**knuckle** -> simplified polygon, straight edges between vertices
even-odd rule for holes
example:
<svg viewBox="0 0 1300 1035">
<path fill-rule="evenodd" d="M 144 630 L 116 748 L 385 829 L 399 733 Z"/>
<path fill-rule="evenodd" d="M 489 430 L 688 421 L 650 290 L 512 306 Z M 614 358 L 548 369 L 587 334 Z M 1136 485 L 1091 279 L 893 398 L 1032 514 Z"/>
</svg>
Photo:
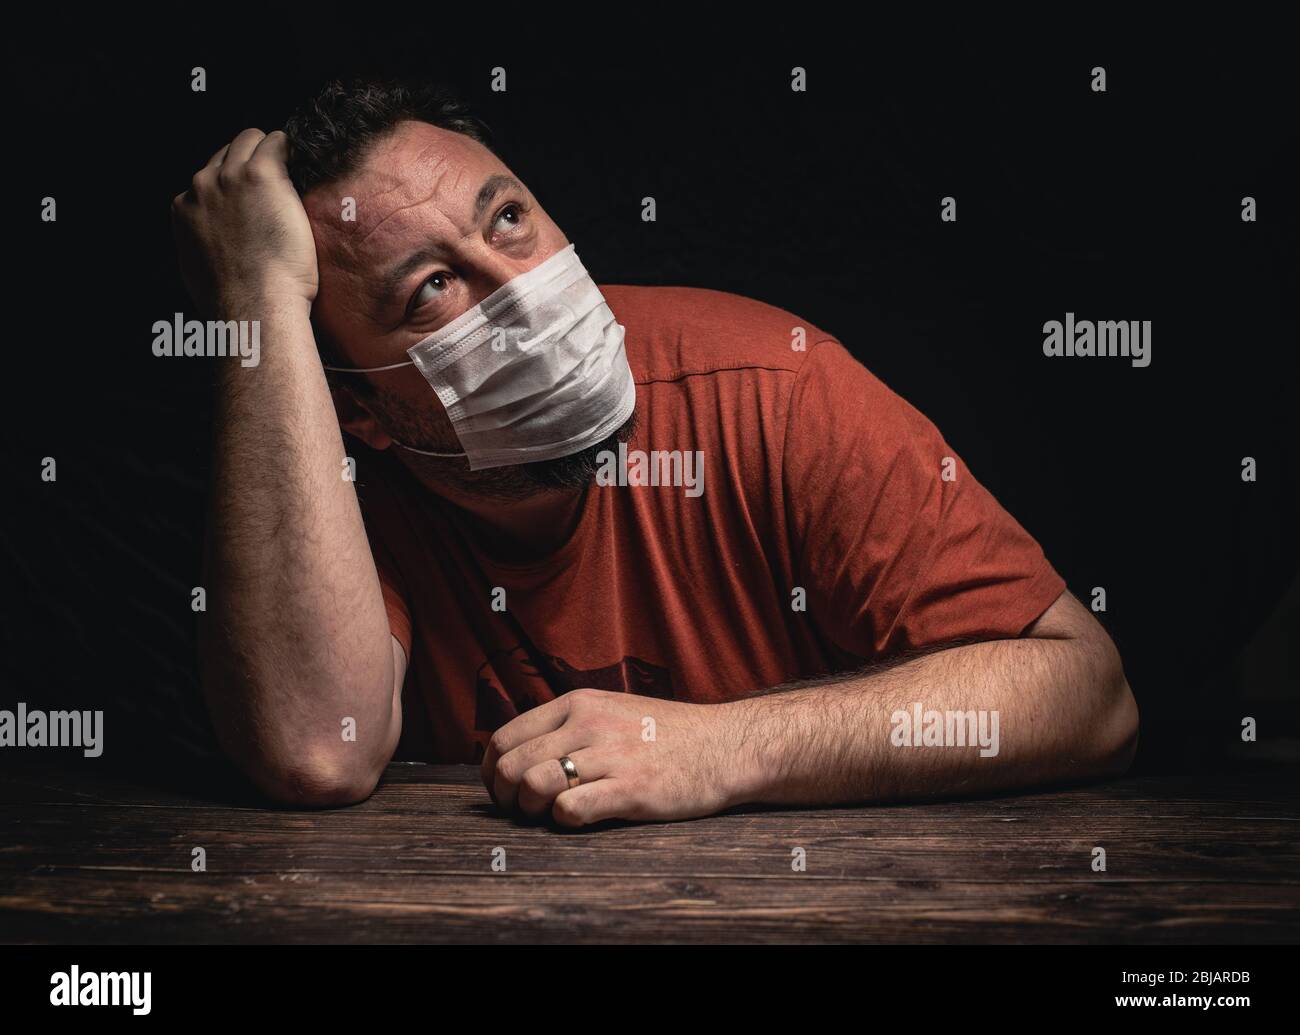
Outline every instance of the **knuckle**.
<svg viewBox="0 0 1300 1035">
<path fill-rule="evenodd" d="M 545 797 L 548 787 L 548 782 L 545 774 L 541 767 L 534 767 L 524 774 L 520 784 L 521 790 L 539 798 Z"/>
<path fill-rule="evenodd" d="M 571 795 L 561 795 L 555 802 L 552 809 L 552 813 L 555 820 L 563 826 L 580 826 L 583 822 L 581 814 Z"/>
<path fill-rule="evenodd" d="M 496 774 L 499 779 L 511 785 L 517 784 L 522 774 L 518 770 L 518 762 L 509 758 L 498 761 L 496 768 Z"/>
<path fill-rule="evenodd" d="M 599 692 L 586 688 L 571 690 L 568 695 L 570 709 L 588 711 L 595 701 Z"/>
</svg>

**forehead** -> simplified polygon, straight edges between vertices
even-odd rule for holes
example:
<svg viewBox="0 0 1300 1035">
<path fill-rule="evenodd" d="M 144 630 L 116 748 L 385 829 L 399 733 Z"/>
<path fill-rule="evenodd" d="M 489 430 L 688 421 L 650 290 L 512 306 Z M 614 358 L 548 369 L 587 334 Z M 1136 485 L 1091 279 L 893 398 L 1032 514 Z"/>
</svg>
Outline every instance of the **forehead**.
<svg viewBox="0 0 1300 1035">
<path fill-rule="evenodd" d="M 303 201 L 318 241 L 332 260 L 350 266 L 392 254 L 393 249 L 409 242 L 411 236 L 442 232 L 457 238 L 471 232 L 473 206 L 479 188 L 490 175 L 510 172 L 487 148 L 465 135 L 423 123 L 407 121 L 398 124 L 390 133 L 372 143 L 358 169 L 337 181 L 311 189 Z M 344 219 L 344 198 L 354 198 L 355 220 Z"/>
</svg>

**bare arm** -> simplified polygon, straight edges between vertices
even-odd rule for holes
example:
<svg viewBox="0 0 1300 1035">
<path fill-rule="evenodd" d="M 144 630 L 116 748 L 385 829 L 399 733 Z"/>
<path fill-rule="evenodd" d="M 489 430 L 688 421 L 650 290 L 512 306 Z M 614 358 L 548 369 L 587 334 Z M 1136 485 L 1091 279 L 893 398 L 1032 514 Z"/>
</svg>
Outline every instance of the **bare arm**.
<svg viewBox="0 0 1300 1035">
<path fill-rule="evenodd" d="M 1137 744 L 1138 712 L 1113 643 L 1091 615 L 1067 591 L 1021 638 L 981 642 L 943 650 L 857 677 L 773 692 L 724 705 L 738 735 L 737 780 L 731 803 L 805 804 L 872 801 L 973 793 L 1051 782 L 1092 779 L 1122 773 L 1130 763 Z M 926 746 L 926 725 L 934 736 L 938 729 L 926 713 L 967 713 L 975 711 L 977 733 L 996 734 L 996 755 L 979 746 Z M 963 728 L 969 745 L 969 722 L 952 722 L 951 729 Z M 914 722 L 918 701 L 923 719 L 919 729 Z"/>
<path fill-rule="evenodd" d="M 310 226 L 284 169 L 284 135 L 248 130 L 217 154 L 173 206 L 186 281 L 200 306 L 227 320 L 261 321 L 260 363 L 250 368 L 225 360 L 218 381 L 214 459 L 203 570 L 209 605 L 199 635 L 201 680 L 217 734 L 225 750 L 263 791 L 288 803 L 317 805 L 350 803 L 370 795 L 395 748 L 401 729 L 400 690 L 407 660 L 391 633 L 353 484 L 343 477 L 344 446 L 308 319 L 316 287 L 315 255 Z M 346 719 L 355 720 L 356 740 L 343 739 Z"/>
</svg>

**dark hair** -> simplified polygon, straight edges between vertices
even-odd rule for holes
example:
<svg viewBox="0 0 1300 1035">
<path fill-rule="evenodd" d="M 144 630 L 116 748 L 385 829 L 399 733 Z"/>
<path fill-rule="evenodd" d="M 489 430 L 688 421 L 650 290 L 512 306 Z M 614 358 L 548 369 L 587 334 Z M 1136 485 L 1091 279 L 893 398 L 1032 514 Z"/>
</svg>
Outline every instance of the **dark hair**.
<svg viewBox="0 0 1300 1035">
<path fill-rule="evenodd" d="M 449 87 L 437 84 L 389 80 L 354 79 L 348 85 L 339 80 L 331 81 L 291 116 L 283 129 L 288 139 L 288 170 L 294 186 L 302 196 L 318 184 L 331 182 L 355 170 L 372 144 L 404 120 L 420 121 L 462 134 L 494 151 L 489 126 L 472 114 L 463 100 Z"/>
<path fill-rule="evenodd" d="M 489 126 L 470 112 L 469 108 L 451 88 L 439 84 L 357 78 L 346 84 L 336 79 L 327 84 L 288 119 L 284 128 L 288 144 L 287 172 L 300 196 L 319 184 L 330 183 L 356 170 L 373 143 L 393 130 L 401 121 L 419 121 L 466 135 L 495 153 Z M 340 351 L 314 319 L 313 325 L 318 348 L 326 364 L 345 365 Z M 358 395 L 373 395 L 373 388 L 365 378 L 354 375 L 348 383 Z"/>
</svg>

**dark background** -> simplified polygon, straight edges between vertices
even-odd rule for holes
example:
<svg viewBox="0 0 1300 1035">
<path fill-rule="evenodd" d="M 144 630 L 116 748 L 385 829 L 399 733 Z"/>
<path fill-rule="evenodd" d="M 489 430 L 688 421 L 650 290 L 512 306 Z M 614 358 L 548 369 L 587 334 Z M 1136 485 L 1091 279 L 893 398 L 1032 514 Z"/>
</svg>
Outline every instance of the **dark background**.
<svg viewBox="0 0 1300 1035">
<path fill-rule="evenodd" d="M 598 282 L 702 286 L 749 295 L 789 310 L 837 336 L 880 378 L 928 415 L 973 471 L 1036 538 L 1081 601 L 1105 587 L 1107 614 L 1143 715 L 1139 769 L 1295 758 L 1300 739 L 1300 504 L 1297 420 L 1297 98 L 1294 55 L 1266 36 L 1120 45 L 1123 33 L 1000 44 L 857 37 L 831 22 L 815 37 L 774 26 L 759 43 L 723 27 L 679 32 L 656 16 L 617 33 L 602 17 L 568 40 L 486 13 L 460 26 L 433 8 L 385 35 L 336 23 L 310 34 L 288 23 L 231 31 L 55 32 L 9 39 L 6 69 L 9 199 L 7 398 L 11 415 L 0 510 L 0 707 L 105 708 L 107 752 L 97 763 L 192 774 L 215 758 L 195 675 L 191 589 L 198 581 L 214 361 L 153 358 L 151 323 L 191 309 L 175 270 L 169 203 L 211 154 L 247 125 L 270 131 L 329 77 L 353 72 L 416 73 L 454 84 L 496 133 L 499 150 L 569 236 Z M 1044 358 L 1042 324 L 1070 311 L 1079 319 L 1152 320 L 1152 365 L 1141 370 L 1123 359 Z M 1260 744 L 1240 744 L 1241 716 L 1260 720 Z M 26 754 L 80 761 L 80 752 L 5 752 L 0 765 Z M 958 223 L 939 222 L 941 196 L 957 197 Z M 808 93 L 790 92 L 791 66 L 808 68 Z M 40 198 L 57 198 L 58 223 L 39 221 Z M 1240 198 L 1257 198 L 1259 222 L 1240 221 Z M 1090 68 L 1107 68 L 1108 93 L 1090 91 Z M 508 92 L 489 92 L 493 66 L 507 68 Z M 192 66 L 207 68 L 207 93 L 190 92 Z M 40 482 L 42 457 L 58 459 L 57 483 Z M 1258 482 L 1241 482 L 1242 457 L 1257 458 Z M 639 203 L 655 197 L 659 221 L 642 223 Z"/>
</svg>

